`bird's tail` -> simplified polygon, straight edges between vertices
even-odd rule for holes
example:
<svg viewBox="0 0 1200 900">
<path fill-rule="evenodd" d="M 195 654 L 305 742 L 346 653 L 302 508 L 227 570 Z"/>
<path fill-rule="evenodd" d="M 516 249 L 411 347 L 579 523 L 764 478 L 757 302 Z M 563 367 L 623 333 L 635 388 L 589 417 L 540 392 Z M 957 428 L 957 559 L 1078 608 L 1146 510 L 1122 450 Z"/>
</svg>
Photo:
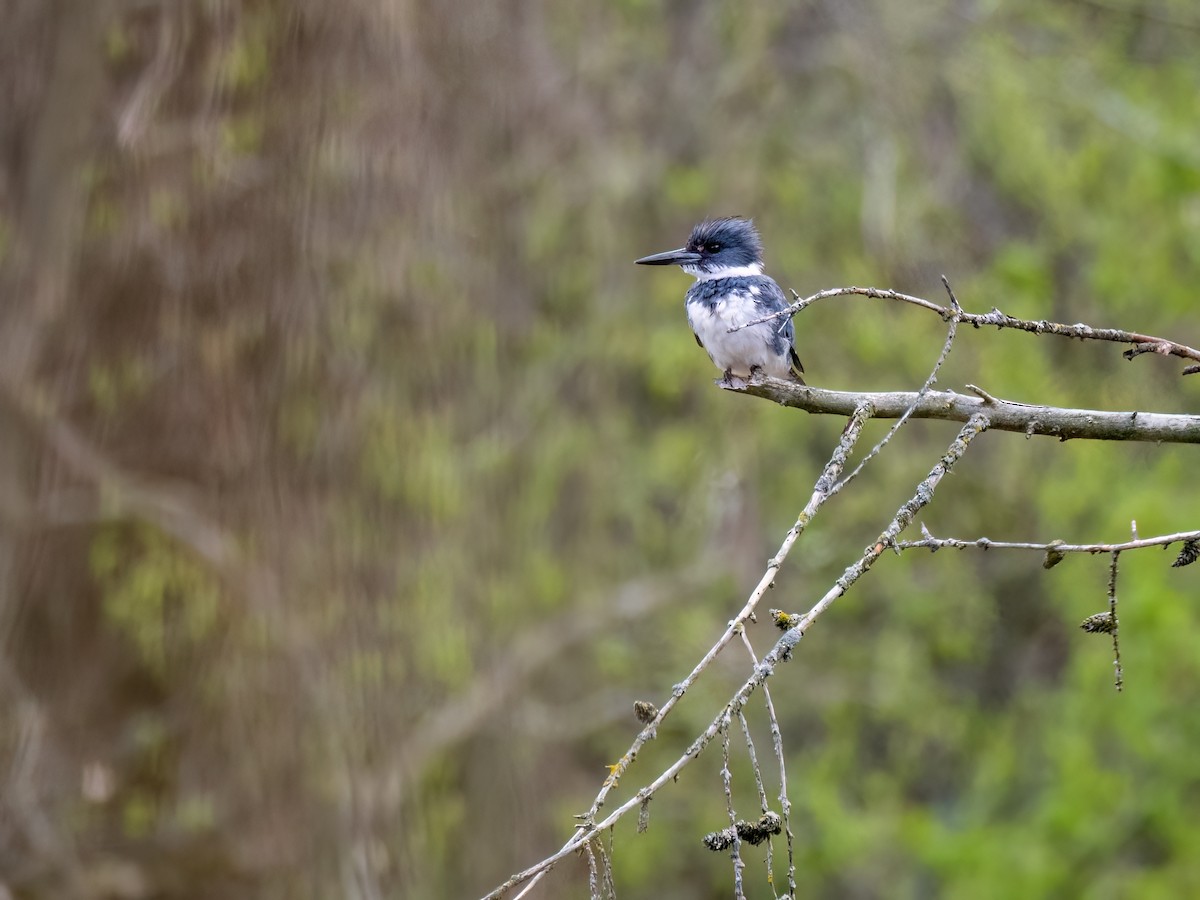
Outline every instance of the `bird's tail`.
<svg viewBox="0 0 1200 900">
<path fill-rule="evenodd" d="M 791 368 L 789 373 L 792 379 L 801 385 L 806 384 L 801 374 L 804 370 L 800 360 L 793 347 L 789 351 Z"/>
</svg>

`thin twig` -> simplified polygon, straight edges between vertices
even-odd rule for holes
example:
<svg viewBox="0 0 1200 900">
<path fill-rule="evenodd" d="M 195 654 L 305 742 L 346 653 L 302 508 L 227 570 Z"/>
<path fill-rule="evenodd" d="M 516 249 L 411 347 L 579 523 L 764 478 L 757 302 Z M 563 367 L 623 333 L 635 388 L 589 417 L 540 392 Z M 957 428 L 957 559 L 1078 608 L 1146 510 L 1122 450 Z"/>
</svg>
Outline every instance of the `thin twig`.
<svg viewBox="0 0 1200 900">
<path fill-rule="evenodd" d="M 598 868 L 591 841 L 584 846 L 584 851 L 587 861 L 588 868 L 589 894 L 589 900 L 600 900 Z"/>
<path fill-rule="evenodd" d="M 912 498 L 904 504 L 873 546 L 853 565 L 847 569 L 830 590 L 794 625 L 784 634 L 784 638 L 795 631 L 797 641 L 818 617 L 859 578 L 868 571 L 885 549 L 896 546 L 895 538 L 911 523 L 917 512 L 931 501 L 934 491 L 941 480 L 963 454 L 973 439 L 989 427 L 987 416 L 975 415 L 960 431 L 942 458 L 926 478 L 921 482 Z"/>
<path fill-rule="evenodd" d="M 940 353 L 930 373 L 911 404 L 876 445 L 858 464 L 853 471 L 834 487 L 832 493 L 837 494 L 856 478 L 866 466 L 890 441 L 899 430 L 912 416 L 921 400 L 925 397 L 937 380 L 937 376 L 952 348 L 956 335 L 961 308 L 947 279 L 942 275 L 942 280 L 950 297 L 953 313 L 950 317 L 947 336 Z"/>
<path fill-rule="evenodd" d="M 602 841 L 597 843 L 604 866 L 604 873 L 606 900 L 616 900 L 616 891 L 613 872 L 613 861 L 614 855 L 613 851 L 614 829 L 608 829 L 609 846 L 606 852 Z"/>
<path fill-rule="evenodd" d="M 968 540 L 950 538 L 938 539 L 929 534 L 920 540 L 897 542 L 894 546 L 894 550 L 928 549 L 932 551 L 943 549 L 1011 549 L 1043 552 L 1052 551 L 1059 553 L 1086 553 L 1090 554 L 1109 553 L 1159 546 L 1165 547 L 1173 543 L 1200 539 L 1200 531 L 1188 531 L 1118 543 L 1067 544 L 1056 541 L 1048 542 L 1016 542 L 994 541 L 985 537 Z"/>
<path fill-rule="evenodd" d="M 744 862 L 740 854 L 741 843 L 736 828 L 737 819 L 732 796 L 732 774 L 729 766 L 730 748 L 730 718 L 727 710 L 720 730 L 722 741 L 722 766 L 721 773 L 729 820 L 733 832 L 730 857 L 733 863 L 735 900 L 744 900 L 743 877 Z"/>
<path fill-rule="evenodd" d="M 761 768 L 758 761 L 755 745 L 744 711 L 738 710 L 737 715 L 745 740 L 748 754 L 759 798 L 761 813 L 766 814 L 770 809 Z M 766 849 L 766 866 L 769 882 L 774 885 L 773 842 L 768 839 Z M 759 663 L 748 636 L 743 628 L 741 636 L 744 644 L 755 666 Z M 766 690 L 765 683 L 762 689 Z"/>
<path fill-rule="evenodd" d="M 754 743 L 746 717 L 743 710 L 738 710 L 737 717 L 743 733 L 759 799 L 760 808 L 763 815 L 770 812 L 769 802 L 767 798 L 761 769 L 758 762 Z M 766 843 L 766 858 L 765 862 L 769 882 L 774 883 L 772 842 L 768 839 Z"/>
<path fill-rule="evenodd" d="M 1108 587 L 1108 594 L 1111 625 L 1111 634 L 1114 658 L 1115 690 L 1120 693 L 1123 689 L 1123 674 L 1119 651 L 1119 623 L 1117 611 L 1117 589 L 1118 565 L 1120 550 L 1114 549 L 1111 554 L 1111 560 Z"/>
<path fill-rule="evenodd" d="M 787 880 L 789 898 L 794 898 L 796 894 L 794 849 L 794 837 L 790 823 L 791 804 L 788 793 L 788 784 L 783 746 L 782 733 L 768 685 L 764 681 L 762 688 L 769 719 L 773 746 L 780 775 L 780 789 L 779 798 L 781 806 L 781 816 L 786 842 L 788 865 Z"/>
<path fill-rule="evenodd" d="M 761 813 L 769 812 L 769 802 L 766 795 L 761 769 L 758 763 L 755 746 L 748 722 L 743 711 L 739 710 L 737 714 L 738 720 L 743 733 L 760 803 Z"/>
<path fill-rule="evenodd" d="M 1123 354 L 1127 360 L 1149 352 L 1200 362 L 1200 350 L 1162 338 L 1118 329 L 1092 327 L 1085 324 L 1066 325 L 1043 320 L 1026 320 L 1006 315 L 996 308 L 985 314 L 957 313 L 959 320 L 975 327 L 992 326 L 1002 329 L 1014 329 L 1036 334 L 1052 334 L 1064 337 L 1132 344 Z M 907 303 L 934 312 L 946 320 L 956 315 L 954 310 L 921 298 L 889 290 L 853 286 L 824 290 L 795 302 L 785 309 L 730 328 L 731 332 L 777 318 L 794 315 L 808 306 L 821 300 L 839 296 L 855 295 Z M 1200 367 L 1189 366 L 1182 374 L 1189 374 L 1200 371 Z"/>
<path fill-rule="evenodd" d="M 788 785 L 783 747 L 782 734 L 768 684 L 764 681 L 761 687 L 768 716 L 773 747 L 779 771 L 781 815 L 782 825 L 786 840 L 788 863 L 788 881 L 789 897 L 794 897 L 796 892 L 793 835 L 790 824 L 790 814 L 791 806 L 788 794 Z M 773 842 L 768 841 L 767 861 L 768 873 L 774 891 L 773 863 L 772 850 Z M 759 660 L 747 633 L 743 630 L 742 639 L 757 668 Z M 762 800 L 764 813 L 769 809 L 764 795 Z M 765 795 L 765 790 L 759 778 L 760 791 Z"/>
</svg>

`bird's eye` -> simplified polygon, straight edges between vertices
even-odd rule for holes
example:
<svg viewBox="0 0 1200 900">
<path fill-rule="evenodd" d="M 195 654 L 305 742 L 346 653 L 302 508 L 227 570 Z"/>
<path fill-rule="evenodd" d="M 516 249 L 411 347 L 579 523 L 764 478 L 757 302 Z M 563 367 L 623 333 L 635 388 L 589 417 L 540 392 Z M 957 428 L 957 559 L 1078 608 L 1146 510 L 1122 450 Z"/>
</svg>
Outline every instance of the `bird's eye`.
<svg viewBox="0 0 1200 900">
<path fill-rule="evenodd" d="M 721 247 L 719 243 L 711 242 L 705 247 L 709 253 L 716 253 L 720 251 Z"/>
</svg>

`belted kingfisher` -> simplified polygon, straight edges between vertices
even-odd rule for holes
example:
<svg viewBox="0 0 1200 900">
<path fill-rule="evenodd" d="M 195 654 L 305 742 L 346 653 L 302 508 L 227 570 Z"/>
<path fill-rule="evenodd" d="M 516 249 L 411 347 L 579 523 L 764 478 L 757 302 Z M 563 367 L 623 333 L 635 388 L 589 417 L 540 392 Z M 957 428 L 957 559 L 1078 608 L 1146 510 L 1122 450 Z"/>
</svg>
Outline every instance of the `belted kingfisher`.
<svg viewBox="0 0 1200 900">
<path fill-rule="evenodd" d="M 777 378 L 792 380 L 803 384 L 801 364 L 794 347 L 794 327 L 790 318 L 783 317 L 730 333 L 728 329 L 785 309 L 789 305 L 779 285 L 762 271 L 762 242 L 752 221 L 737 216 L 704 221 L 695 226 L 685 247 L 635 260 L 638 265 L 678 265 L 698 280 L 686 293 L 685 310 L 697 342 L 724 373 L 723 383 L 733 385 L 733 377 L 748 378 L 758 371 Z"/>
</svg>

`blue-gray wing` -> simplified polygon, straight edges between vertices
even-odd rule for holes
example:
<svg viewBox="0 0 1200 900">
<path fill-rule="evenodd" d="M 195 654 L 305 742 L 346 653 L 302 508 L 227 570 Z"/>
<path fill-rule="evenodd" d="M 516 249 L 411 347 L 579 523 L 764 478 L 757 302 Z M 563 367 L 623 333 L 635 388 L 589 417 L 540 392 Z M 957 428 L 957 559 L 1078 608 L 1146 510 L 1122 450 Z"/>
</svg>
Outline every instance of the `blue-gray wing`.
<svg viewBox="0 0 1200 900">
<path fill-rule="evenodd" d="M 804 370 L 795 350 L 795 331 L 791 316 L 766 322 L 762 327 L 770 328 L 775 336 L 774 350 L 780 356 L 787 355 L 797 381 L 804 382 L 800 375 Z M 774 280 L 765 275 L 753 278 L 753 285 L 759 291 L 753 294 L 756 305 L 764 316 L 787 309 L 789 304 L 782 290 Z"/>
</svg>

